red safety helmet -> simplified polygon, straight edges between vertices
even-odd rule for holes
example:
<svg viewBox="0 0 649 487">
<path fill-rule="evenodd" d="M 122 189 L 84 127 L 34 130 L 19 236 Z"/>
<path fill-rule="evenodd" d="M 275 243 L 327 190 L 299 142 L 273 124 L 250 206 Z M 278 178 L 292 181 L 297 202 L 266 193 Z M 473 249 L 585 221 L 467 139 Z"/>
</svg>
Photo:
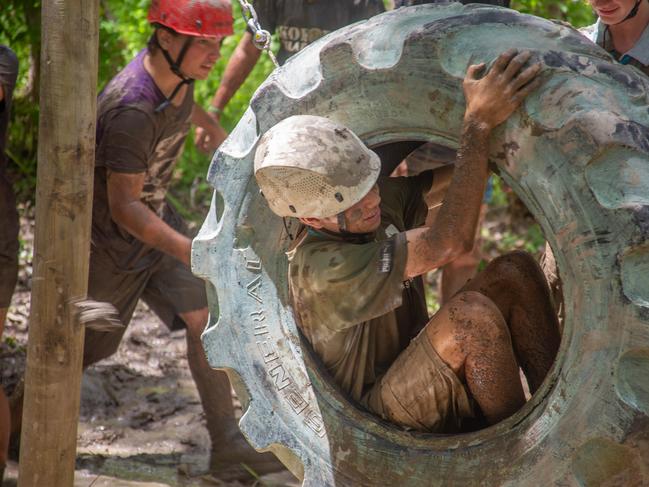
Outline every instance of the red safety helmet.
<svg viewBox="0 0 649 487">
<path fill-rule="evenodd" d="M 232 8 L 229 0 L 152 0 L 147 17 L 149 22 L 163 25 L 181 34 L 203 37 L 214 36 L 225 36 L 233 34 L 233 23 Z"/>
</svg>

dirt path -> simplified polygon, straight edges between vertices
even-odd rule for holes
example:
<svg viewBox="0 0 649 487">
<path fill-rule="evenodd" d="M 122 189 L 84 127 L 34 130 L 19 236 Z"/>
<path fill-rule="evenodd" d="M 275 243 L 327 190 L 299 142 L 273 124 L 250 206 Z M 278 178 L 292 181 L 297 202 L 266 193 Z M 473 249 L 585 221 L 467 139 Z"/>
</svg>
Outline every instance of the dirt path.
<svg viewBox="0 0 649 487">
<path fill-rule="evenodd" d="M 201 404 L 187 365 L 185 331 L 170 332 L 144 304 L 140 303 L 116 354 L 87 369 L 83 376 L 75 480 L 75 487 L 141 487 L 186 486 L 196 487 L 225 485 L 240 486 L 245 484 L 220 482 L 205 475 L 209 458 L 209 440 Z M 19 281 L 12 301 L 0 349 L 0 381 L 10 395 L 24 372 L 30 298 L 33 219 L 29 210 L 21 209 L 21 227 L 21 248 Z M 299 486 L 298 482 L 289 472 L 265 476 L 249 485 Z M 4 486 L 16 486 L 18 463 L 9 461 L 6 472 Z"/>
<path fill-rule="evenodd" d="M 75 487 L 122 486 L 194 486 L 243 485 L 236 483 L 226 484 L 201 475 L 207 468 L 209 452 L 209 441 L 201 406 L 186 361 L 184 331 L 169 333 L 152 312 L 140 303 L 117 353 L 87 370 L 83 376 L 80 418 L 78 433 L 78 453 Z M 0 356 L 4 384 L 14 384 L 24 369 L 24 350 L 27 338 L 27 315 L 29 295 L 28 290 L 20 290 L 14 297 L 6 333 L 14 347 L 6 343 L 2 345 Z M 300 485 L 289 473 L 266 476 L 262 480 L 264 485 Z M 5 485 L 13 485 L 17 476 L 17 463 L 11 462 L 8 466 Z"/>
</svg>

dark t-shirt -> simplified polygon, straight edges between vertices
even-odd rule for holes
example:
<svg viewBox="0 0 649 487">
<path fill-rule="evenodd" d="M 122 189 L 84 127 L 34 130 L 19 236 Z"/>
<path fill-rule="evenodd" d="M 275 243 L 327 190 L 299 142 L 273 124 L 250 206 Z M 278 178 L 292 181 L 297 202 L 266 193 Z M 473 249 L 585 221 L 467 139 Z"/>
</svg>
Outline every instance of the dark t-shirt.
<svg viewBox="0 0 649 487">
<path fill-rule="evenodd" d="M 18 61 L 14 52 L 6 46 L 0 44 L 0 84 L 2 85 L 4 93 L 4 98 L 0 105 L 0 173 L 4 172 L 6 168 L 6 158 L 5 154 L 7 130 L 8 126 L 13 92 L 16 82 L 18 71 Z"/>
<path fill-rule="evenodd" d="M 382 0 L 255 0 L 254 5 L 261 27 L 271 33 L 276 32 L 280 41 L 280 47 L 277 57 L 279 63 L 283 64 L 288 58 L 319 38 L 328 33 L 355 22 L 366 19 L 383 12 L 384 8 Z"/>
<path fill-rule="evenodd" d="M 403 279 L 407 256 L 407 243 L 404 231 L 423 225 L 427 211 L 422 195 L 430 186 L 432 173 L 428 172 L 416 177 L 406 178 L 380 178 L 379 183 L 381 199 L 381 225 L 376 234 L 344 237 L 340 235 L 311 229 L 289 254 L 289 281 L 294 310 L 300 328 L 338 385 L 355 400 L 361 401 L 364 394 L 389 367 L 414 336 L 428 321 L 428 317 L 421 277 L 407 281 Z"/>
<path fill-rule="evenodd" d="M 145 173 L 145 180 L 140 200 L 175 229 L 180 230 L 183 223 L 168 206 L 165 197 L 177 159 L 181 152 L 190 127 L 190 119 L 193 106 L 193 87 L 189 88 L 180 106 L 170 105 L 157 114 L 155 109 L 166 99 L 144 67 L 143 62 L 147 50 L 143 50 L 119 73 L 112 79 L 99 96 L 92 231 L 92 251 L 107 254 L 119 269 L 137 271 L 152 265 L 162 257 L 162 253 L 146 245 L 117 225 L 111 218 L 107 196 L 106 169 L 120 173 Z"/>
</svg>

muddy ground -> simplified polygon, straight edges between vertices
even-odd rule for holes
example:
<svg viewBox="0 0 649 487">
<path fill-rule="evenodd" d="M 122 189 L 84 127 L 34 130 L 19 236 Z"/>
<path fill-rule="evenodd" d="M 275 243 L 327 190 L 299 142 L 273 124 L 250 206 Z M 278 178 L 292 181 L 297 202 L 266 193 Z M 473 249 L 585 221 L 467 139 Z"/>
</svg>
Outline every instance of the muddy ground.
<svg viewBox="0 0 649 487">
<path fill-rule="evenodd" d="M 247 484 L 219 482 L 208 475 L 202 475 L 206 472 L 209 456 L 209 439 L 198 395 L 189 372 L 185 355 L 185 339 L 183 331 L 169 333 L 153 313 L 141 303 L 116 355 L 88 369 L 83 376 L 75 486 L 80 487 L 123 487 L 246 485 L 259 484 L 285 486 L 300 485 L 290 474 L 275 474 Z M 27 316 L 20 311 L 27 308 L 29 293 L 23 289 L 15 295 L 6 335 L 15 339 L 15 347 L 3 343 L 0 356 L 4 383 L 15 383 L 24 367 L 24 348 L 26 344 Z M 11 461 L 7 468 L 5 485 L 13 485 L 19 465 Z"/>
<path fill-rule="evenodd" d="M 199 487 L 257 485 L 298 486 L 299 482 L 288 472 L 266 476 L 246 484 L 221 482 L 206 474 L 209 457 L 209 439 L 199 398 L 189 371 L 185 354 L 186 346 L 184 331 L 170 332 L 144 304 L 140 302 L 117 354 L 89 368 L 83 375 L 75 487 L 141 487 L 184 486 Z M 29 310 L 33 224 L 32 212 L 23 208 L 21 226 L 22 249 L 19 282 L 13 298 L 0 350 L 0 367 L 2 383 L 10 394 L 24 372 Z M 10 460 L 5 473 L 5 486 L 17 485 L 18 464 Z"/>
<path fill-rule="evenodd" d="M 170 332 L 144 304 L 140 303 L 117 353 L 87 370 L 83 376 L 75 487 L 132 487 L 254 485 L 298 486 L 299 482 L 288 472 L 266 476 L 246 484 L 221 482 L 206 474 L 209 456 L 209 439 L 201 406 L 186 361 L 184 331 Z M 24 371 L 29 311 L 33 230 L 33 210 L 21 207 L 21 246 L 19 283 L 13 298 L 0 350 L 1 381 L 7 391 L 11 392 Z M 484 257 L 488 259 L 512 248 L 526 248 L 530 242 L 524 236 L 532 222 L 525 218 L 517 218 L 515 224 L 511 223 L 503 208 L 491 208 L 483 228 Z M 7 467 L 4 486 L 15 486 L 19 465 L 11 460 Z M 427 279 L 432 285 L 431 312 L 435 307 L 435 275 Z"/>
</svg>

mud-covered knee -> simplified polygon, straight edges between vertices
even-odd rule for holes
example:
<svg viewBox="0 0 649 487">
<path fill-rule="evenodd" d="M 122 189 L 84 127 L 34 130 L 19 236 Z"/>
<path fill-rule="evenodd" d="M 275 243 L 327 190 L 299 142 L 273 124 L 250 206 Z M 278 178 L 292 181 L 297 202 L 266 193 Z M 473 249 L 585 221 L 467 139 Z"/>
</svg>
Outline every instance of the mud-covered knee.
<svg viewBox="0 0 649 487">
<path fill-rule="evenodd" d="M 539 265 L 531 254 L 525 251 L 520 250 L 516 250 L 507 253 L 496 258 L 488 265 L 488 270 L 501 279 L 505 279 L 514 282 L 523 282 L 527 281 L 531 278 L 536 278 L 543 275 Z"/>
<path fill-rule="evenodd" d="M 479 292 L 473 291 L 465 291 L 457 294 L 449 304 L 450 306 L 449 312 L 450 318 L 466 331 L 471 331 L 473 335 L 493 339 L 503 338 L 504 334 L 508 336 L 508 329 L 504 317 L 495 303 L 490 298 Z"/>
<path fill-rule="evenodd" d="M 454 296 L 450 303 L 450 308 L 451 319 L 457 319 L 477 321 L 504 321 L 501 313 L 497 306 L 490 298 L 479 292 L 475 291 L 462 291 Z"/>
</svg>

